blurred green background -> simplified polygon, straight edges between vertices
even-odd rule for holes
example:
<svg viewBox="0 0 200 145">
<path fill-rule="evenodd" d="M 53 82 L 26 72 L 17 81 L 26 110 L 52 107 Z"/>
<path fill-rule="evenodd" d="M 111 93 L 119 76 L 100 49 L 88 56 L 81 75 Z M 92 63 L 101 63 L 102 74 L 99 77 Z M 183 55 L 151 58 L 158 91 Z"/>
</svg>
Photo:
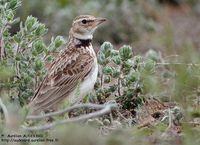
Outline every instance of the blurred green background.
<svg viewBox="0 0 200 145">
<path fill-rule="evenodd" d="M 170 46 L 170 53 L 179 50 L 186 42 L 190 42 L 195 48 L 200 48 L 200 43 L 199 39 L 200 33 L 200 2 L 197 0 L 100 0 L 102 1 L 94 0 L 50 0 L 23 0 L 22 5 L 16 14 L 24 21 L 28 15 L 32 15 L 38 18 L 39 20 L 47 25 L 49 32 L 46 37 L 47 41 L 51 36 L 62 35 L 67 37 L 73 18 L 81 14 L 89 14 L 107 18 L 108 22 L 96 32 L 94 37 L 95 39 L 94 43 L 98 45 L 105 41 L 111 41 L 115 46 L 120 46 L 123 44 L 129 44 L 136 48 L 136 52 L 143 52 L 149 49 L 154 49 L 166 52 Z M 13 31 L 14 33 L 18 28 L 18 23 Z"/>
</svg>

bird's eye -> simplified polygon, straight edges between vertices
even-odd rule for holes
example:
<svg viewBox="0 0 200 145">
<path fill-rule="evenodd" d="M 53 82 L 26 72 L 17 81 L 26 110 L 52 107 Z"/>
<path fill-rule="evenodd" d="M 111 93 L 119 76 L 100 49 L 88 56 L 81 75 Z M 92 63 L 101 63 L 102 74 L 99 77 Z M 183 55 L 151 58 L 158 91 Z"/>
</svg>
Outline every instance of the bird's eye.
<svg viewBox="0 0 200 145">
<path fill-rule="evenodd" d="M 84 18 L 82 21 L 83 24 L 86 24 L 87 22 Z"/>
</svg>

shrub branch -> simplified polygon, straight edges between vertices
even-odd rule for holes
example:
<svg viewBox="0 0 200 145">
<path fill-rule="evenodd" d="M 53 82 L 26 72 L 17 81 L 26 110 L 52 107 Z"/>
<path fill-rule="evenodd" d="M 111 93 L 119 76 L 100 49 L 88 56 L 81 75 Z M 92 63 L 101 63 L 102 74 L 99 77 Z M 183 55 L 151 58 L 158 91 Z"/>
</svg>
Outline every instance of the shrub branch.
<svg viewBox="0 0 200 145">
<path fill-rule="evenodd" d="M 68 108 L 65 108 L 65 109 L 54 112 L 49 113 L 41 115 L 33 115 L 27 116 L 27 119 L 30 120 L 36 120 L 45 118 L 54 116 L 63 114 L 71 111 L 76 109 L 85 108 L 100 109 L 102 109 L 106 107 L 106 105 L 102 105 L 96 104 L 86 103 L 88 104 L 78 104 Z M 110 105 L 114 105 L 116 104 L 112 104 Z"/>
<path fill-rule="evenodd" d="M 111 104 L 104 105 L 90 104 L 79 104 L 66 109 L 55 112 L 54 112 L 39 116 L 28 116 L 27 119 L 40 119 L 48 117 L 65 113 L 74 110 L 72 109 L 84 108 L 88 108 L 99 109 L 101 110 L 84 115 L 68 119 L 59 121 L 56 121 L 52 123 L 43 125 L 42 126 L 28 127 L 22 126 L 23 129 L 27 131 L 34 131 L 47 130 L 52 128 L 58 125 L 60 125 L 68 123 L 73 123 L 87 120 L 88 119 L 98 117 L 108 113 L 112 111 L 112 109 L 116 109 L 117 108 L 117 104 L 115 103 Z"/>
</svg>

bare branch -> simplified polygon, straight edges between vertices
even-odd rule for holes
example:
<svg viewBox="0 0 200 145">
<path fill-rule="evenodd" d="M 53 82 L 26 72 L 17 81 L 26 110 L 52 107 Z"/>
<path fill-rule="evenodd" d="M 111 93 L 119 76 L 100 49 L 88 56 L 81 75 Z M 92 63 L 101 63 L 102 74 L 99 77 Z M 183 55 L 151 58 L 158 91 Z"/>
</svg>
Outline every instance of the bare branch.
<svg viewBox="0 0 200 145">
<path fill-rule="evenodd" d="M 32 120 L 36 120 L 45 118 L 54 116 L 66 113 L 71 111 L 75 109 L 84 108 L 100 109 L 105 108 L 105 105 L 95 104 L 88 103 L 86 104 L 78 104 L 68 108 L 54 112 L 49 113 L 40 115 L 35 115 L 27 116 L 27 119 Z"/>
<path fill-rule="evenodd" d="M 0 97 L 0 107 L 2 108 L 5 118 L 6 124 L 9 125 L 10 123 L 10 117 L 8 111 L 6 107 L 3 103 L 2 99 Z"/>
<path fill-rule="evenodd" d="M 165 62 L 163 63 L 156 63 L 156 65 L 180 65 L 193 66 L 200 66 L 200 64 L 192 63 L 171 63 Z"/>
<path fill-rule="evenodd" d="M 179 62 L 181 63 L 177 62 L 173 63 L 175 62 L 162 62 L 160 63 L 155 63 L 155 65 L 179 65 L 192 66 L 200 66 L 200 64 L 194 63 L 183 63 Z M 142 65 L 146 64 L 143 62 L 141 63 L 137 63 L 140 64 L 144 64 Z"/>
<path fill-rule="evenodd" d="M 90 104 L 79 104 L 81 105 L 77 105 L 73 106 L 74 109 L 79 108 L 84 106 L 85 107 L 89 107 L 87 106 L 92 107 L 98 109 L 102 108 L 101 109 L 101 110 L 94 112 L 84 115 L 72 118 L 65 120 L 57 121 L 49 124 L 41 125 L 43 126 L 28 127 L 22 126 L 23 129 L 27 131 L 37 131 L 50 129 L 58 125 L 67 124 L 65 123 L 70 123 L 74 122 L 73 123 L 87 120 L 88 119 L 98 117 L 108 113 L 112 111 L 111 110 L 117 107 L 117 104 L 100 105 Z M 72 110 L 72 107 L 67 109 Z M 59 111 L 59 115 L 60 113 L 62 111 Z M 55 111 L 54 114 L 55 116 Z M 57 113 L 58 115 L 58 112 Z"/>
</svg>

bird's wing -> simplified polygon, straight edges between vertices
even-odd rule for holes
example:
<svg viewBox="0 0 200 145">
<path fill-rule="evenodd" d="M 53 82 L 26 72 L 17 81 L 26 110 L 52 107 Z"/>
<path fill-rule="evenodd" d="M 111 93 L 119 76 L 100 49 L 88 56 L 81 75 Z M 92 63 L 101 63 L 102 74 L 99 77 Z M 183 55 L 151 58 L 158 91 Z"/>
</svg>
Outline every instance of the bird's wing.
<svg viewBox="0 0 200 145">
<path fill-rule="evenodd" d="M 31 106 L 33 110 L 38 111 L 45 110 L 52 107 L 53 106 L 61 101 L 69 95 L 76 87 L 78 83 L 84 79 L 87 74 L 91 71 L 94 64 L 94 58 L 90 53 L 89 55 L 89 51 L 85 52 L 75 53 L 69 51 L 68 53 L 64 54 L 61 55 L 60 58 L 54 61 L 49 69 L 49 73 L 45 78 L 41 84 L 35 95 L 32 99 L 30 105 Z"/>
</svg>

